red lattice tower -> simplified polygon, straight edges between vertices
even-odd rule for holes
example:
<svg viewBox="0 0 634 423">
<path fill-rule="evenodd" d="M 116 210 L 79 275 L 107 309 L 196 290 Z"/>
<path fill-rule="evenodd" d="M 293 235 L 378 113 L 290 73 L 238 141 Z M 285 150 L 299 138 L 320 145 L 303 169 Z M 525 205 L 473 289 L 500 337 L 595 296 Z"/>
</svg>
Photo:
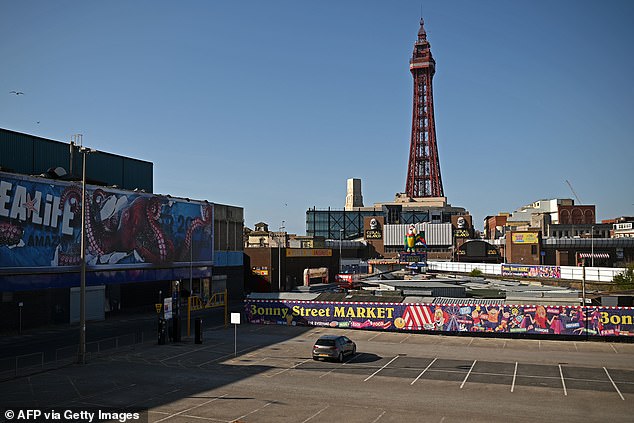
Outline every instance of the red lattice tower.
<svg viewBox="0 0 634 423">
<path fill-rule="evenodd" d="M 424 25 L 423 19 L 421 18 L 417 41 L 415 42 L 413 54 L 410 64 L 410 69 L 414 80 L 413 113 L 412 127 L 407 179 L 406 184 L 406 194 L 411 198 L 426 197 L 444 197 L 436 139 L 433 99 L 432 81 L 435 71 L 435 62 L 432 56 Z"/>
</svg>

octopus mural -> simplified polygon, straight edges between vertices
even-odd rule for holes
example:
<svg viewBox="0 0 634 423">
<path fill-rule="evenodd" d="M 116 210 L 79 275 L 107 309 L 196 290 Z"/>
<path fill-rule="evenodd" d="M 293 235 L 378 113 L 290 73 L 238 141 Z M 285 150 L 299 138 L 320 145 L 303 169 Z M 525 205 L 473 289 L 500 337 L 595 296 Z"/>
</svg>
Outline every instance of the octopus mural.
<svg viewBox="0 0 634 423">
<path fill-rule="evenodd" d="M 198 229 L 212 224 L 213 214 L 211 206 L 202 207 L 201 216 L 193 219 L 186 231 L 178 255 L 172 233 L 162 226 L 161 220 L 164 208 L 169 208 L 170 203 L 156 196 L 138 196 L 129 203 L 129 197 L 125 195 L 109 193 L 101 189 L 95 189 L 90 196 L 87 192 L 86 231 L 87 255 L 100 263 L 116 263 L 134 254 L 134 262 L 144 262 L 158 264 L 189 258 L 189 249 L 191 245 L 193 233 Z M 76 215 L 81 215 L 81 190 L 77 187 L 73 186 L 65 189 L 60 200 L 60 208 L 64 208 L 67 202 Z M 79 252 L 60 245 L 58 265 L 79 264 Z M 80 228 L 80 219 L 77 220 Z"/>
<path fill-rule="evenodd" d="M 21 240 L 23 234 L 23 230 L 21 226 L 12 223 L 4 222 L 0 222 L 0 245 L 14 246 L 19 244 Z"/>
</svg>

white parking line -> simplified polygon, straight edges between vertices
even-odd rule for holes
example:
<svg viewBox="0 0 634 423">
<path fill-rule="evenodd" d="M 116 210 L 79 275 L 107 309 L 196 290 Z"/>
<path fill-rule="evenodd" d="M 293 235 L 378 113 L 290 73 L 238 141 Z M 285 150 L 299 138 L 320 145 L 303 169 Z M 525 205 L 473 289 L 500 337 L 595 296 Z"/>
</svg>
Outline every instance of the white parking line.
<svg viewBox="0 0 634 423">
<path fill-rule="evenodd" d="M 513 378 L 511 389 L 511 393 L 512 391 L 513 393 L 514 389 L 516 378 L 518 363 L 517 361 L 515 364 L 515 366 Z"/>
<path fill-rule="evenodd" d="M 561 379 L 564 392 L 564 395 L 567 396 L 567 391 L 564 378 L 562 369 L 561 365 L 558 365 Z"/>
<path fill-rule="evenodd" d="M 370 379 L 377 374 L 386 367 L 399 357 L 399 355 L 396 356 L 382 367 L 376 371 L 371 375 L 364 379 L 364 382 Z"/>
<path fill-rule="evenodd" d="M 219 357 L 202 363 L 197 366 L 199 368 L 211 363 L 220 361 L 229 357 L 235 356 L 234 353 L 230 353 Z M 240 350 L 237 351 L 237 354 L 241 354 L 248 351 L 253 350 L 257 348 L 260 348 L 262 346 L 253 346 Z"/>
<path fill-rule="evenodd" d="M 375 335 L 369 338 L 368 341 L 370 341 L 379 336 L 381 334 L 380 332 Z"/>
<path fill-rule="evenodd" d="M 231 421 L 237 422 L 242 421 L 242 419 L 265 408 L 274 403 L 271 401 L 270 401 L 263 406 L 248 413 L 237 418 Z"/>
<path fill-rule="evenodd" d="M 474 360 L 474 361 L 470 369 L 462 383 L 460 387 L 460 389 L 462 389 L 466 382 L 477 361 L 478 360 Z"/>
<path fill-rule="evenodd" d="M 161 363 L 165 361 L 171 360 L 175 358 L 194 353 L 207 350 L 221 345 L 224 343 L 217 343 L 219 344 L 214 344 L 207 347 L 194 349 L 194 350 L 185 351 L 185 352 L 168 357 L 159 360 Z"/>
<path fill-rule="evenodd" d="M 375 423 L 380 420 L 382 416 L 387 412 L 385 411 L 383 411 L 377 418 L 372 421 L 372 423 Z"/>
<path fill-rule="evenodd" d="M 306 423 L 307 422 L 315 417 L 320 414 L 328 408 L 330 407 L 328 406 L 325 407 L 319 411 L 303 421 L 302 423 Z"/>
<path fill-rule="evenodd" d="M 610 346 L 614 351 L 614 352 L 618 354 L 618 352 L 615 347 L 611 344 L 609 344 Z"/>
<path fill-rule="evenodd" d="M 296 368 L 300 365 L 312 360 L 312 357 L 311 359 L 307 359 L 301 362 L 297 363 L 293 366 L 289 368 L 284 369 L 278 372 L 271 375 L 265 375 L 270 378 L 276 376 L 285 372 Z"/>
<path fill-rule="evenodd" d="M 399 342 L 400 343 L 402 343 L 411 337 L 411 334 L 408 334 L 407 337 L 404 338 L 404 339 Z"/>
<path fill-rule="evenodd" d="M 617 392 L 623 401 L 624 400 L 625 400 L 623 396 L 615 383 L 608 372 L 608 371 L 604 366 L 603 368 L 606 374 L 610 380 L 614 387 Z"/>
<path fill-rule="evenodd" d="M 219 397 L 214 398 L 210 400 L 204 402 L 195 406 L 179 412 L 174 414 L 170 414 L 170 415 L 162 419 L 156 420 L 155 423 L 159 423 L 163 421 L 179 415 L 181 415 L 195 409 L 200 407 L 217 400 L 221 399 L 227 395 L 228 394 L 224 394 Z"/>
<path fill-rule="evenodd" d="M 434 363 L 437 359 L 438 358 L 434 358 L 434 359 L 418 376 L 409 384 L 412 385 L 428 370 Z"/>
</svg>

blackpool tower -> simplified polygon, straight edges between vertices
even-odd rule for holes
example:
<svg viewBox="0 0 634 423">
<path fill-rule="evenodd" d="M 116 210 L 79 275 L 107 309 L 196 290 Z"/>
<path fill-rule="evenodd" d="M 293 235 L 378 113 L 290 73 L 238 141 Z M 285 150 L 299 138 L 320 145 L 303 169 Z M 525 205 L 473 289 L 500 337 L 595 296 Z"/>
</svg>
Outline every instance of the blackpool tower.
<svg viewBox="0 0 634 423">
<path fill-rule="evenodd" d="M 415 42 L 413 54 L 410 60 L 410 69 L 414 82 L 412 127 L 406 186 L 406 193 L 409 198 L 432 197 L 444 197 L 436 139 L 433 98 L 432 81 L 435 71 L 435 62 L 432 56 L 424 25 L 423 19 L 421 18 L 417 41 Z"/>
</svg>

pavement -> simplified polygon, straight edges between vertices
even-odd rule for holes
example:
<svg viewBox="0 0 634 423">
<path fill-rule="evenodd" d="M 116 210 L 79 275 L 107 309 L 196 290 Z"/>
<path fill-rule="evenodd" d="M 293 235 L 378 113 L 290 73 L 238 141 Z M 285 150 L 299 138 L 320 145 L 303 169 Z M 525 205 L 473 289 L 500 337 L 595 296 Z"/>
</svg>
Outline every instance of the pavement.
<svg viewBox="0 0 634 423">
<path fill-rule="evenodd" d="M 163 345 L 147 342 L 92 354 L 85 365 L 70 364 L 52 369 L 41 369 L 0 382 L 0 396 L 4 410 L 18 410 L 24 407 L 122 410 L 140 410 L 145 422 L 301 422 L 334 421 L 367 422 L 417 421 L 448 422 L 544 421 L 559 420 L 629 422 L 634 411 L 634 344 L 626 343 L 490 338 L 362 331 L 309 327 L 241 324 L 237 326 L 206 327 L 201 345 L 186 337 L 182 342 Z M 319 335 L 332 332 L 348 336 L 357 343 L 358 353 L 339 363 L 311 360 L 311 346 Z"/>
<path fill-rule="evenodd" d="M 76 356 L 79 342 L 79 324 L 53 324 L 43 327 L 28 329 L 19 334 L 15 331 L 0 334 L 0 379 L 2 379 L 2 372 L 15 367 L 15 359 L 18 358 L 18 366 L 22 367 L 39 360 L 49 364 L 54 361 L 62 359 L 66 360 L 72 357 Z M 137 310 L 130 312 L 122 312 L 112 315 L 108 315 L 105 321 L 88 321 L 86 327 L 86 346 L 88 352 L 99 352 L 134 344 L 153 343 L 157 341 L 158 316 L 149 306 L 147 310 Z M 204 326 L 208 329 L 214 327 L 224 327 L 224 308 L 212 308 L 191 313 L 191 337 L 193 337 L 194 317 L 202 317 Z M 187 314 L 183 313 L 181 317 L 181 330 L 182 338 L 186 338 Z M 243 307 L 241 301 L 229 304 L 229 311 L 241 311 Z"/>
</svg>

